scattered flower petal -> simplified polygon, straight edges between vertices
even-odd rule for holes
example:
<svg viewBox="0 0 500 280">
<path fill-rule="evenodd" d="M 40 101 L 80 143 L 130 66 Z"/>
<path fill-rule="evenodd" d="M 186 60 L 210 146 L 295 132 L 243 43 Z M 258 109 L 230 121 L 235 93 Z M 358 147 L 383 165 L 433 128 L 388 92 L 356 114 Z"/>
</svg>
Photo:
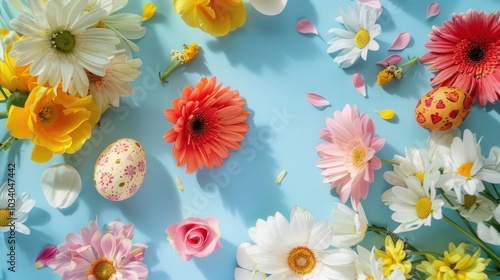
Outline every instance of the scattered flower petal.
<svg viewBox="0 0 500 280">
<path fill-rule="evenodd" d="M 307 101 L 313 105 L 313 106 L 318 107 L 320 108 L 329 106 L 331 105 L 329 101 L 325 99 L 322 95 L 321 95 L 317 93 L 311 92 L 306 95 Z"/>
<path fill-rule="evenodd" d="M 146 21 L 152 18 L 156 10 L 156 5 L 152 3 L 148 2 L 149 3 L 144 4 L 142 17 L 142 21 Z"/>
<path fill-rule="evenodd" d="M 299 33 L 306 34 L 313 34 L 318 35 L 318 33 L 317 29 L 313 23 L 310 20 L 306 19 L 302 19 L 298 21 L 296 25 L 296 28 Z"/>
<path fill-rule="evenodd" d="M 387 110 L 377 111 L 376 112 L 381 118 L 385 120 L 389 120 L 393 118 L 394 118 L 395 114 L 394 110 L 388 109 Z"/>
<path fill-rule="evenodd" d="M 35 266 L 38 270 L 38 268 L 42 268 L 47 266 L 47 262 L 55 258 L 55 257 L 57 253 L 57 247 L 52 245 L 48 245 L 42 250 L 38 256 L 35 261 Z"/>
<path fill-rule="evenodd" d="M 381 9 L 382 7 L 382 6 L 379 0 L 360 0 L 358 1 L 365 5 L 375 9 Z"/>
<path fill-rule="evenodd" d="M 180 176 L 176 176 L 176 179 L 177 185 L 180 191 L 182 192 L 184 191 L 184 187 L 182 182 L 180 178 L 178 177 Z"/>
<path fill-rule="evenodd" d="M 430 18 L 436 16 L 440 13 L 440 5 L 438 3 L 432 2 L 428 5 L 427 12 L 427 18 Z"/>
<path fill-rule="evenodd" d="M 46 169 L 42 174 L 41 179 L 42 191 L 50 206 L 62 209 L 66 208 L 73 204 L 80 192 L 82 183 L 80 175 L 76 169 L 69 165 L 65 164 L 57 164 Z"/>
<path fill-rule="evenodd" d="M 401 50 L 407 47 L 410 41 L 411 37 L 409 33 L 407 32 L 401 32 L 396 38 L 388 49 L 389 50 Z"/>
<path fill-rule="evenodd" d="M 279 14 L 283 11 L 287 3 L 287 0 L 249 0 L 250 4 L 259 12 L 265 15 L 271 16 Z"/>
<path fill-rule="evenodd" d="M 281 184 L 282 180 L 283 180 L 287 173 L 287 171 L 286 170 L 282 170 L 275 181 L 276 184 Z"/>
<path fill-rule="evenodd" d="M 352 81 L 356 89 L 362 96 L 366 97 L 366 88 L 364 80 L 361 74 L 357 73 L 354 73 L 352 77 Z"/>
<path fill-rule="evenodd" d="M 397 54 L 392 54 L 394 55 L 390 55 L 383 59 L 375 63 L 386 67 L 390 65 L 395 65 L 399 64 L 402 60 L 402 56 Z"/>
</svg>

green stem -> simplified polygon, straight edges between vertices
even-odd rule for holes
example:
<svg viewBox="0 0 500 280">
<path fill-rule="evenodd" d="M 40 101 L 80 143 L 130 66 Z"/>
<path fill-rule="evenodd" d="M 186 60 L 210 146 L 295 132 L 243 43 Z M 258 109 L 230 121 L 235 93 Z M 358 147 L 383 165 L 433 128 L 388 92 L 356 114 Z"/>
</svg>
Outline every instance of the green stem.
<svg viewBox="0 0 500 280">
<path fill-rule="evenodd" d="M 485 270 L 484 273 L 489 276 L 496 276 L 500 275 L 500 271 L 495 271 Z"/>
<path fill-rule="evenodd" d="M 0 83 L 0 91 L 3 96 L 6 101 L 8 97 L 7 95 L 3 89 L 2 85 Z"/>
<path fill-rule="evenodd" d="M 14 137 L 10 136 L 7 140 L 2 143 L 0 143 L 0 150 L 1 150 L 7 145 L 15 139 Z"/>
<path fill-rule="evenodd" d="M 474 235 L 471 234 L 465 230 L 452 220 L 448 217 L 445 215 L 443 215 L 443 219 L 445 220 L 457 229 L 479 245 L 488 255 L 495 263 L 498 266 L 500 266 L 500 257 L 490 248 L 480 239 Z"/>
<path fill-rule="evenodd" d="M 0 111 L 0 119 L 4 119 L 7 118 L 7 111 Z"/>
<path fill-rule="evenodd" d="M 418 61 L 418 57 L 415 57 L 406 63 L 400 66 L 401 67 L 403 67 L 409 64 L 410 64 L 410 66 L 402 75 L 404 76 L 416 65 Z"/>
<path fill-rule="evenodd" d="M 500 194 L 497 189 L 495 184 L 490 184 L 492 185 L 494 190 L 497 195 L 498 198 L 500 198 Z"/>
<path fill-rule="evenodd" d="M 394 160 L 392 160 L 380 158 L 381 162 L 384 164 L 399 165 L 400 163 Z"/>
<path fill-rule="evenodd" d="M 160 79 L 162 83 L 163 84 L 167 82 L 167 79 L 168 75 L 180 65 L 180 61 L 178 60 L 171 60 L 167 66 L 166 67 L 163 73 L 161 74 Z"/>
</svg>

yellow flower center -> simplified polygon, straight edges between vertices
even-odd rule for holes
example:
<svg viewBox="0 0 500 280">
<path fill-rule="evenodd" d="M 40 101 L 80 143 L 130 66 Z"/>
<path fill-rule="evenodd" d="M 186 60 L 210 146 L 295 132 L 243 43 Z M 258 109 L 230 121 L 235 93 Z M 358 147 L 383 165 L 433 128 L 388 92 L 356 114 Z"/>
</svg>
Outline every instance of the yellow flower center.
<svg viewBox="0 0 500 280">
<path fill-rule="evenodd" d="M 432 210 L 432 202 L 428 197 L 424 197 L 422 198 L 421 198 L 416 202 L 415 209 L 419 218 L 423 219 L 427 218 L 430 214 Z"/>
<path fill-rule="evenodd" d="M 108 81 L 112 74 L 112 63 L 114 62 L 110 62 L 110 65 L 107 66 L 105 75 L 104 76 L 100 76 L 92 73 L 86 70 L 85 71 L 86 74 L 89 81 L 89 85 L 90 85 L 96 90 L 100 90 L 105 87 Z"/>
<path fill-rule="evenodd" d="M 316 259 L 314 254 L 309 248 L 305 247 L 296 247 L 289 253 L 288 258 L 288 264 L 291 270 L 298 274 L 304 275 L 309 273 L 315 268 L 316 264 Z"/>
<path fill-rule="evenodd" d="M 0 209 L 0 226 L 7 226 L 11 221 L 11 215 L 9 210 L 5 209 Z"/>
<path fill-rule="evenodd" d="M 184 49 L 182 54 L 183 60 L 182 58 L 181 63 L 186 63 L 193 59 L 198 53 L 198 46 L 196 42 L 189 45 L 184 45 Z"/>
<path fill-rule="evenodd" d="M 353 150 L 351 154 L 352 163 L 354 167 L 358 169 L 366 165 L 366 161 L 365 161 L 367 153 L 365 147 L 361 145 L 357 145 Z"/>
<path fill-rule="evenodd" d="M 473 206 L 476 204 L 477 197 L 475 195 L 471 195 L 467 194 L 464 197 L 464 202 L 463 207 L 467 210 L 468 210 Z"/>
<path fill-rule="evenodd" d="M 471 179 L 471 173 L 470 173 L 473 166 L 473 163 L 469 162 L 467 162 L 458 167 L 457 172 L 460 175 L 467 178 L 467 179 Z"/>
<path fill-rule="evenodd" d="M 383 70 L 378 73 L 377 78 L 377 83 L 380 87 L 381 86 L 389 82 L 395 77 L 394 73 L 386 69 Z"/>
<path fill-rule="evenodd" d="M 424 177 L 425 173 L 423 172 L 417 172 L 414 176 L 419 180 L 422 185 L 423 185 L 424 181 Z"/>
<path fill-rule="evenodd" d="M 374 280 L 376 279 L 372 276 L 368 276 L 370 277 L 366 277 L 365 280 Z"/>
<path fill-rule="evenodd" d="M 62 31 L 54 33 L 53 33 L 50 39 L 51 39 L 52 46 L 58 50 L 64 52 L 68 52 L 72 51 L 76 44 L 74 35 L 70 33 L 72 32 L 66 31 Z"/>
<path fill-rule="evenodd" d="M 38 112 L 38 117 L 42 124 L 47 125 L 52 125 L 55 121 L 57 118 L 58 113 L 55 105 L 51 104 L 47 104 L 49 105 L 44 106 L 40 112 Z"/>
<path fill-rule="evenodd" d="M 360 29 L 356 34 L 354 40 L 355 43 L 358 48 L 362 49 L 366 47 L 370 41 L 370 34 L 367 30 L 363 29 Z"/>
<path fill-rule="evenodd" d="M 107 259 L 100 259 L 96 261 L 95 261 L 91 267 L 88 272 L 88 275 L 93 275 L 96 279 L 97 280 L 108 280 L 116 273 L 116 269 L 113 264 L 113 262 Z"/>
</svg>

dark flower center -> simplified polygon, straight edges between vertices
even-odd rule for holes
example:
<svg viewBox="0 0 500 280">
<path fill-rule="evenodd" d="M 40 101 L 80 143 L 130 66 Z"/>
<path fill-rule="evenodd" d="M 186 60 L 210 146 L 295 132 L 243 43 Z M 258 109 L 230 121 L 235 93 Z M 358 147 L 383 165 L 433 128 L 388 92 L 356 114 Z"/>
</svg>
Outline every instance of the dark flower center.
<svg viewBox="0 0 500 280">
<path fill-rule="evenodd" d="M 472 45 L 469 49 L 467 53 L 467 57 L 473 62 L 477 63 L 482 61 L 485 57 L 486 54 L 481 45 Z"/>
<path fill-rule="evenodd" d="M 204 115 L 200 114 L 194 114 L 192 118 L 190 124 L 190 134 L 195 137 L 201 135 L 207 130 L 208 124 L 207 120 Z"/>
</svg>

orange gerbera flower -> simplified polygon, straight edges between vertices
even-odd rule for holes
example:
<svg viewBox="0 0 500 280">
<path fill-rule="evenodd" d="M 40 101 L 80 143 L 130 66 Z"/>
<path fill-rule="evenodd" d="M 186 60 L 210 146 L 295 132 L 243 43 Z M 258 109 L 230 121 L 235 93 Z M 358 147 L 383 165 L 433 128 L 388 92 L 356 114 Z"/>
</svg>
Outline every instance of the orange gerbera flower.
<svg viewBox="0 0 500 280">
<path fill-rule="evenodd" d="M 206 166 L 210 169 L 221 165 L 224 159 L 229 157 L 229 151 L 240 149 L 240 142 L 244 140 L 244 136 L 250 127 L 246 122 L 250 114 L 244 107 L 246 103 L 239 94 L 238 90 L 232 90 L 228 87 L 222 88 L 222 84 L 217 85 L 216 77 L 209 79 L 203 77 L 195 87 L 189 86 L 184 88 L 181 98 L 173 99 L 173 108 L 164 110 L 167 120 L 175 126 L 164 134 L 164 140 L 169 143 L 174 143 L 173 155 L 177 160 L 177 166 L 187 165 L 186 173 L 191 173 Z"/>
<path fill-rule="evenodd" d="M 82 147 L 86 140 L 90 138 L 92 129 L 97 122 L 99 117 L 99 109 L 93 100 L 91 95 L 83 98 L 68 95 L 59 88 L 56 95 L 53 88 L 49 88 L 41 86 L 36 86 L 31 92 L 23 108 L 15 106 L 11 106 L 9 112 L 9 117 L 5 125 L 13 137 L 23 139 L 29 138 L 35 144 L 30 158 L 36 162 L 46 162 L 51 159 L 53 154 L 74 153 Z"/>
<path fill-rule="evenodd" d="M 201 30 L 214 36 L 223 36 L 243 25 L 246 19 L 246 12 L 244 4 L 242 0 L 173 0 L 173 4 L 175 12 L 181 15 L 182 19 L 191 27 L 200 28 Z"/>
</svg>

